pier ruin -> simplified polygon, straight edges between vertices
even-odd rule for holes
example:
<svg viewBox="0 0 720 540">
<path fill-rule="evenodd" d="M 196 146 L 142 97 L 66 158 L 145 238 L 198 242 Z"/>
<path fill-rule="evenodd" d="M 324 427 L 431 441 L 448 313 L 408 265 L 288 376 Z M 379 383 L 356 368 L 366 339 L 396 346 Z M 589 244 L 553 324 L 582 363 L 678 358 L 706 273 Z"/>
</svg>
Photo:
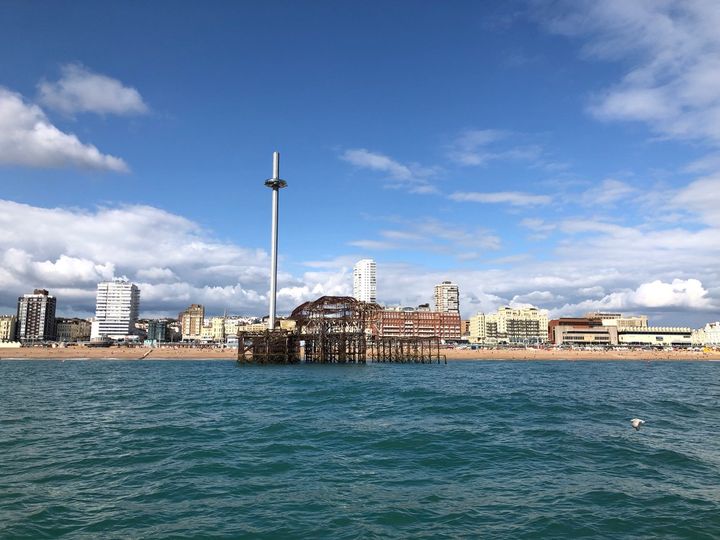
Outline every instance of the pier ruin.
<svg viewBox="0 0 720 540">
<path fill-rule="evenodd" d="M 440 340 L 436 337 L 385 337 L 378 335 L 375 323 L 381 308 L 378 304 L 362 302 L 347 296 L 324 296 L 314 301 L 303 303 L 294 310 L 290 316 L 295 322 L 295 330 L 276 329 L 250 333 L 239 332 L 238 363 L 274 364 L 321 363 L 356 364 L 371 362 L 414 363 L 438 363 L 445 358 L 440 352 Z"/>
</svg>

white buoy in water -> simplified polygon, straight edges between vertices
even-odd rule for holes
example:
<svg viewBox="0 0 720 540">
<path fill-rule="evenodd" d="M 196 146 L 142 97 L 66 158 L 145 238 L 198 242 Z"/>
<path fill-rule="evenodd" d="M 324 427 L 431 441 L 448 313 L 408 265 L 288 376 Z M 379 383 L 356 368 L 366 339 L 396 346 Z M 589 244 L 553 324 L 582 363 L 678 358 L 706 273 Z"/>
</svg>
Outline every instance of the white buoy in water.
<svg viewBox="0 0 720 540">
<path fill-rule="evenodd" d="M 637 418 L 632 418 L 631 423 L 632 426 L 637 432 L 645 422 L 644 420 Z"/>
</svg>

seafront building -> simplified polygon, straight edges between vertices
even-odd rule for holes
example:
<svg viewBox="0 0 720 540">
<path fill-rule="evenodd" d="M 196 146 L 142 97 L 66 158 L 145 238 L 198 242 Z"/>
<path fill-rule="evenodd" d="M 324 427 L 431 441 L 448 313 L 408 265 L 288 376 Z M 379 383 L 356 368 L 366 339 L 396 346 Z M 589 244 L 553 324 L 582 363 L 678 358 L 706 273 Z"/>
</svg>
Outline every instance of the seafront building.
<svg viewBox="0 0 720 540">
<path fill-rule="evenodd" d="M 583 317 L 604 326 L 615 326 L 620 330 L 638 328 L 648 328 L 648 318 L 646 315 L 628 316 L 618 313 L 612 313 L 592 312 L 587 314 Z"/>
<path fill-rule="evenodd" d="M 432 311 L 423 306 L 417 308 L 405 307 L 379 311 L 371 328 L 372 334 L 381 337 L 437 337 L 444 341 L 451 340 L 459 340 L 461 336 L 461 321 L 459 313 Z"/>
<path fill-rule="evenodd" d="M 582 346 L 599 346 L 604 347 L 617 345 L 619 341 L 617 327 L 600 325 L 590 326 L 574 325 L 572 326 L 562 325 L 553 328 L 553 339 L 551 343 L 557 345 Z"/>
<path fill-rule="evenodd" d="M 96 302 L 96 315 L 92 324 L 91 335 L 91 340 L 98 340 L 107 338 L 115 340 L 135 338 L 135 325 L 138 319 L 139 310 L 140 292 L 138 287 L 124 278 L 116 278 L 110 281 L 101 282 L 97 285 Z"/>
<path fill-rule="evenodd" d="M 205 312 L 204 306 L 200 304 L 192 304 L 185 310 L 179 314 L 178 318 L 180 322 L 182 339 L 184 341 L 196 341 L 202 339 L 203 327 L 204 326 Z"/>
<path fill-rule="evenodd" d="M 147 321 L 146 334 L 146 340 L 155 343 L 162 343 L 167 341 L 168 335 L 168 324 L 167 320 L 160 320 L 152 319 Z"/>
<path fill-rule="evenodd" d="M 618 345 L 652 347 L 688 347 L 692 345 L 692 336 L 693 330 L 689 327 L 648 327 L 642 328 L 628 329 L 618 330 Z"/>
<path fill-rule="evenodd" d="M 435 286 L 434 293 L 435 311 L 449 313 L 459 313 L 459 286 L 449 281 L 443 281 L 442 283 Z"/>
<path fill-rule="evenodd" d="M 568 344 L 572 345 L 585 343 L 591 345 L 599 344 L 604 345 L 617 343 L 617 327 L 603 325 L 603 320 L 599 318 L 579 317 L 565 317 L 549 321 L 548 326 L 548 342 L 555 345 Z M 615 335 L 611 336 L 611 328 L 615 328 Z"/>
<path fill-rule="evenodd" d="M 239 328 L 248 324 L 252 324 L 257 319 L 250 317 L 239 317 L 235 316 L 233 317 L 226 317 L 224 321 L 224 332 L 226 339 L 234 337 L 238 336 Z"/>
<path fill-rule="evenodd" d="M 44 289 L 35 289 L 32 294 L 26 294 L 18 298 L 16 331 L 18 340 L 22 342 L 29 341 L 46 341 L 55 339 L 55 325 L 56 299 Z"/>
<path fill-rule="evenodd" d="M 360 301 L 372 303 L 377 302 L 376 279 L 376 262 L 372 259 L 363 259 L 354 264 L 353 275 L 353 294 L 354 298 Z"/>
<path fill-rule="evenodd" d="M 209 324 L 211 331 L 211 338 L 213 342 L 220 343 L 225 342 L 226 335 L 225 330 L 225 316 L 219 317 L 212 317 L 209 322 Z"/>
<path fill-rule="evenodd" d="M 62 342 L 75 342 L 86 341 L 91 338 L 91 322 L 85 319 L 75 318 L 56 318 L 56 340 Z"/>
<path fill-rule="evenodd" d="M 620 314 L 596 313 L 588 313 L 585 317 L 571 318 L 561 318 L 550 321 L 548 327 L 548 339 L 551 344 L 562 346 L 596 346 L 605 347 L 616 346 L 639 347 L 689 347 L 697 341 L 697 332 L 688 327 L 653 327 L 648 325 L 648 317 L 644 315 L 634 316 L 627 316 Z"/>
<path fill-rule="evenodd" d="M 547 311 L 532 307 L 513 308 L 506 306 L 498 309 L 496 313 L 485 314 L 479 313 L 470 318 L 470 342 L 488 345 L 508 344 L 513 345 L 524 345 L 546 343 L 548 334 L 548 318 Z"/>
<path fill-rule="evenodd" d="M 8 342 L 15 341 L 16 337 L 16 328 L 17 316 L 0 316 L 0 342 Z"/>
<path fill-rule="evenodd" d="M 713 322 L 705 325 L 705 327 L 693 331 L 692 340 L 693 345 L 701 346 L 716 347 L 720 346 L 720 322 Z"/>
</svg>

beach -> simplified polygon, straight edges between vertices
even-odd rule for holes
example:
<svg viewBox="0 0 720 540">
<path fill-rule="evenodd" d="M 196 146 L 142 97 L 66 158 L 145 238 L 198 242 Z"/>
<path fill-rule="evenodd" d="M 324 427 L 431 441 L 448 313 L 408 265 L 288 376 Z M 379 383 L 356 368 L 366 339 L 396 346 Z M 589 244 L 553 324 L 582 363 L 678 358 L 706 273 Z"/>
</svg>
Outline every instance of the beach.
<svg viewBox="0 0 720 540">
<path fill-rule="evenodd" d="M 687 361 L 720 360 L 720 350 L 704 351 L 677 350 L 611 350 L 607 351 L 589 350 L 527 349 L 449 349 L 441 349 L 441 355 L 445 355 L 448 361 L 455 360 L 515 360 L 522 361 L 573 360 L 642 361 Z M 159 347 L 155 348 L 137 347 L 95 347 L 71 346 L 54 348 L 42 347 L 0 348 L 0 359 L 34 360 L 93 359 L 154 360 L 233 360 L 237 358 L 237 349 L 206 347 Z"/>
</svg>

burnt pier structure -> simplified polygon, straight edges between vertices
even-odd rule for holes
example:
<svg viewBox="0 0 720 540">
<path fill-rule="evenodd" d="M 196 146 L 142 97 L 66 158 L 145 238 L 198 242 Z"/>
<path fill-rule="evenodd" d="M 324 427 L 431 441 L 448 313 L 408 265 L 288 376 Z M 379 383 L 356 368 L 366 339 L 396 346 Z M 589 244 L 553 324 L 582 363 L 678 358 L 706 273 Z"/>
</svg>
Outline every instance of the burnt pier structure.
<svg viewBox="0 0 720 540">
<path fill-rule="evenodd" d="M 302 304 L 293 311 L 290 317 L 295 323 L 295 330 L 276 329 L 250 333 L 239 332 L 238 363 L 277 364 L 313 363 L 362 364 L 369 362 L 415 363 L 439 363 L 446 359 L 440 352 L 440 340 L 436 337 L 385 337 L 377 335 L 376 316 L 381 308 L 378 304 L 362 302 L 351 297 L 324 296 L 314 301 Z"/>
</svg>

